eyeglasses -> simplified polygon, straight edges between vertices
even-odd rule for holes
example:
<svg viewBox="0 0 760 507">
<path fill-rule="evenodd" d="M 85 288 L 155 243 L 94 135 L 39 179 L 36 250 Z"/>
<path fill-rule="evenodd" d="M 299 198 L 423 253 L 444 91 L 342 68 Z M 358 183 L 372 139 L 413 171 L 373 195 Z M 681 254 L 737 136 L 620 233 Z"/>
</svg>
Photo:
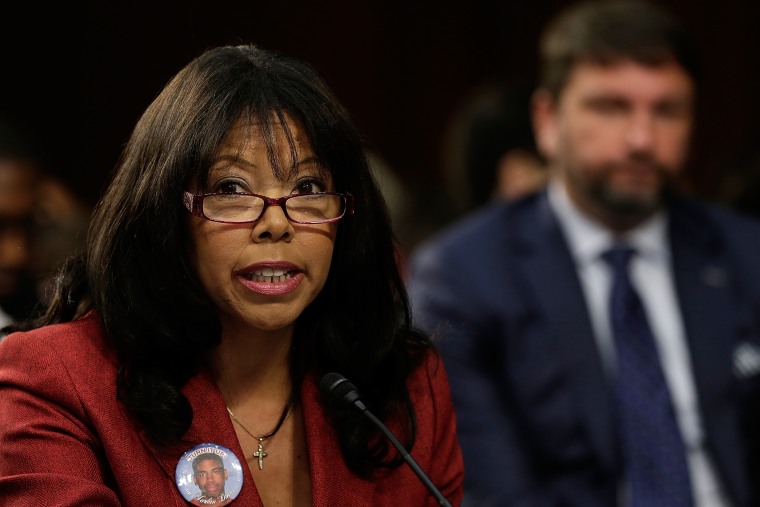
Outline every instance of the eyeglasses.
<svg viewBox="0 0 760 507">
<path fill-rule="evenodd" d="M 247 193 L 223 193 L 193 194 L 185 192 L 183 198 L 184 206 L 194 215 L 211 221 L 232 224 L 257 222 L 269 206 L 280 206 L 289 222 L 300 224 L 318 224 L 338 221 L 344 216 L 354 214 L 354 197 L 347 193 L 329 193 L 295 194 L 273 199 L 262 195 Z"/>
</svg>

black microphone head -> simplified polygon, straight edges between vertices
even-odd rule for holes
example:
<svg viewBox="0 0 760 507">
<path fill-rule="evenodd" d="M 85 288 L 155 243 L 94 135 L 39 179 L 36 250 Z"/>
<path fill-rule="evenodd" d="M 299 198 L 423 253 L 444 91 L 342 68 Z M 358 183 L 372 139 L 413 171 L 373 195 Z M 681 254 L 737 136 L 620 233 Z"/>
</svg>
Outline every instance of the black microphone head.
<svg viewBox="0 0 760 507">
<path fill-rule="evenodd" d="M 347 379 L 339 373 L 332 372 L 324 375 L 320 383 L 320 390 L 325 397 L 333 404 L 338 407 L 350 405 L 365 411 L 366 408 L 361 400 L 357 388 Z"/>
</svg>

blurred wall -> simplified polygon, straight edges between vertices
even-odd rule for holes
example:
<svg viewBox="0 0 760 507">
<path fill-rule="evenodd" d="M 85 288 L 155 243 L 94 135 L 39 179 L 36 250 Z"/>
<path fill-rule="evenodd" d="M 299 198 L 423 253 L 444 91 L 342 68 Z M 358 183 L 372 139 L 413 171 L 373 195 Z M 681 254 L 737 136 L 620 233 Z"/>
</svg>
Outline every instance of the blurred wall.
<svg viewBox="0 0 760 507">
<path fill-rule="evenodd" d="M 335 0 L 315 1 L 218 1 L 212 2 L 100 1 L 77 7 L 72 5 L 4 4 L 0 34 L 0 113 L 17 119 L 39 138 L 54 168 L 86 199 L 94 203 L 138 117 L 167 80 L 184 64 L 208 46 L 249 41 L 306 59 L 317 67 L 350 111 L 372 145 L 404 182 L 436 191 L 441 179 L 441 142 L 444 126 L 460 99 L 473 87 L 487 80 L 534 79 L 536 70 L 536 38 L 546 19 L 568 1 L 494 2 L 487 0 L 439 2 Z M 715 198 L 722 173 L 744 144 L 754 118 L 760 116 L 760 36 L 754 24 L 760 19 L 757 0 L 727 0 L 717 3 L 663 0 L 696 33 L 705 60 L 706 78 L 701 96 L 692 173 L 695 188 L 706 196 Z"/>
</svg>

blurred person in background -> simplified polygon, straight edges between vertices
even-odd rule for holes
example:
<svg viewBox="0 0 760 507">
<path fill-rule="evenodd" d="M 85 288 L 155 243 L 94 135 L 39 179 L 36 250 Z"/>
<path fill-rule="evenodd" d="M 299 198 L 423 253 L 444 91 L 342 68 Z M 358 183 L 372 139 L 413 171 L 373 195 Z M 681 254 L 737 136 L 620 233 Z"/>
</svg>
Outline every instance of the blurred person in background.
<svg viewBox="0 0 760 507">
<path fill-rule="evenodd" d="M 90 210 L 65 182 L 49 173 L 38 151 L 25 132 L 11 121 L 1 121 L 0 126 L 0 328 L 10 323 L 30 317 L 41 310 L 40 303 L 47 300 L 47 287 L 52 273 L 63 260 L 81 248 Z"/>
<path fill-rule="evenodd" d="M 38 196 L 39 183 L 41 172 L 37 161 L 28 145 L 18 133 L 8 124 L 2 123 L 0 127 L 0 328 L 20 318 L 30 315 L 38 301 L 38 296 L 32 268 L 32 237 L 34 230 L 34 211 Z"/>
<path fill-rule="evenodd" d="M 408 185 L 395 178 L 389 169 L 376 171 L 383 190 L 392 196 L 388 203 L 399 245 L 399 257 L 404 275 L 408 275 L 408 257 L 417 247 L 436 233 L 466 213 L 495 200 L 519 198 L 542 189 L 547 179 L 546 165 L 535 147 L 530 116 L 530 99 L 533 89 L 524 83 L 489 82 L 477 86 L 465 95 L 448 120 L 442 139 L 441 161 L 444 178 L 439 187 L 428 181 L 420 185 Z"/>
<path fill-rule="evenodd" d="M 545 162 L 536 147 L 530 116 L 530 104 L 533 87 L 526 83 L 487 82 L 475 88 L 465 96 L 450 118 L 444 134 L 442 161 L 446 183 L 457 210 L 457 216 L 470 211 L 496 198 L 515 199 L 542 189 L 547 179 Z"/>
<path fill-rule="evenodd" d="M 60 178 L 48 174 L 40 180 L 38 190 L 38 199 L 34 212 L 35 233 L 33 238 L 32 267 L 36 280 L 38 298 L 47 304 L 52 296 L 52 286 L 57 268 L 68 258 L 77 254 L 83 249 L 91 210 L 89 204 L 74 192 L 72 186 Z"/>
<path fill-rule="evenodd" d="M 551 167 L 547 190 L 518 201 L 497 203 L 472 214 L 418 249 L 410 263 L 409 289 L 415 324 L 434 334 L 449 374 L 465 464 L 465 505 L 491 506 L 672 507 L 746 507 L 758 505 L 760 417 L 760 222 L 687 195 L 680 180 L 688 161 L 700 72 L 694 45 L 678 21 L 654 3 L 624 0 L 573 5 L 549 23 L 541 41 L 542 79 L 532 98 L 536 141 Z"/>
</svg>

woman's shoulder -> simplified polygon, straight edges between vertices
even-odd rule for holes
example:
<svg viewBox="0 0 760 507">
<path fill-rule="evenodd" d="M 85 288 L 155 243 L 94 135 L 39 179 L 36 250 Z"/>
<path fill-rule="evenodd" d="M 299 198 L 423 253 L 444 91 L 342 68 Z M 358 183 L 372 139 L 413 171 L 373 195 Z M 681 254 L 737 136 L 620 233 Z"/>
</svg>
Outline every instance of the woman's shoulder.
<svg viewBox="0 0 760 507">
<path fill-rule="evenodd" d="M 61 340 L 67 343 L 78 341 L 81 339 L 83 346 L 88 342 L 93 342 L 93 338 L 100 338 L 104 335 L 102 322 L 98 315 L 95 311 L 90 311 L 81 318 L 75 321 L 52 324 L 33 329 L 26 331 L 19 331 L 8 334 L 2 341 L 3 344 L 13 342 L 17 344 L 21 342 L 33 345 L 45 342 L 57 342 Z"/>
<path fill-rule="evenodd" d="M 43 377 L 42 368 L 64 369 L 75 374 L 83 370 L 107 372 L 109 364 L 115 364 L 113 355 L 106 345 L 102 322 L 96 313 L 91 312 L 76 321 L 49 325 L 27 331 L 11 333 L 0 342 L 0 376 L 18 372 L 22 369 Z"/>
</svg>

